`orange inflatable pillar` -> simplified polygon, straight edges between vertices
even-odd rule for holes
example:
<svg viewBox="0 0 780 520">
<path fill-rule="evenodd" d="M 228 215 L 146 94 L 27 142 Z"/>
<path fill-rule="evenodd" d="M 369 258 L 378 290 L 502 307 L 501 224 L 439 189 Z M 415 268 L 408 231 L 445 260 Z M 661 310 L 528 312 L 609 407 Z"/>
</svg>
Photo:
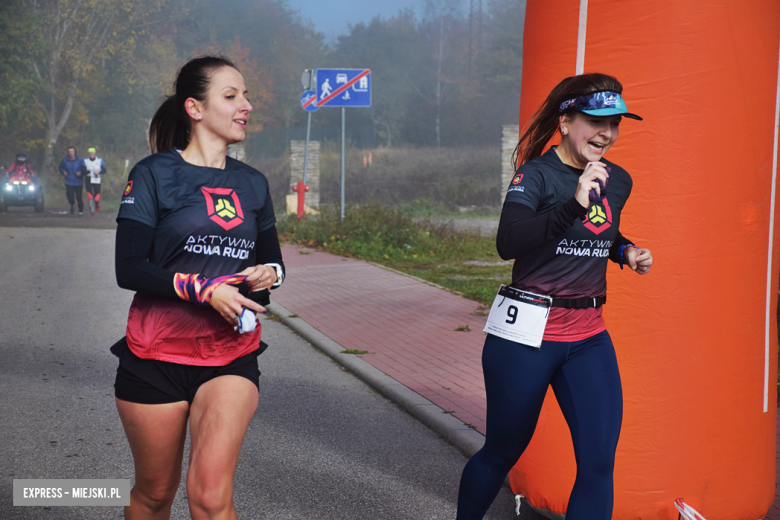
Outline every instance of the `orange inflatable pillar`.
<svg viewBox="0 0 780 520">
<path fill-rule="evenodd" d="M 778 224 L 776 202 L 780 4 L 777 0 L 720 0 L 714 3 L 691 0 L 528 0 L 525 27 L 520 122 L 522 127 L 560 79 L 581 72 L 605 72 L 622 81 L 629 110 L 646 118 L 643 122 L 625 120 L 619 140 L 606 156 L 632 173 L 634 189 L 621 219 L 621 233 L 654 252 L 654 270 L 644 277 L 610 264 L 605 319 L 616 346 L 624 393 L 624 416 L 615 469 L 615 519 L 678 519 L 672 500 L 682 497 L 708 520 L 762 519 L 774 500 L 777 385 Z M 576 471 L 569 430 L 550 390 L 533 440 L 510 475 L 513 491 L 524 494 L 537 509 L 564 514 Z"/>
</svg>

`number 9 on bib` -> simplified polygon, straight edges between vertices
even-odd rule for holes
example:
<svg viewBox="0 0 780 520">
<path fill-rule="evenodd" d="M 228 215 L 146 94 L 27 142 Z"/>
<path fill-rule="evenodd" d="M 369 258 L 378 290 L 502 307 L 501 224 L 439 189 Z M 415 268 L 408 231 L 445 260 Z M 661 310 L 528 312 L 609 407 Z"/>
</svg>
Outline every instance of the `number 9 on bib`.
<svg viewBox="0 0 780 520">
<path fill-rule="evenodd" d="M 488 316 L 484 331 L 502 338 L 534 347 L 540 347 L 552 303 L 552 297 L 524 291 L 505 285 L 501 285 Z"/>
</svg>

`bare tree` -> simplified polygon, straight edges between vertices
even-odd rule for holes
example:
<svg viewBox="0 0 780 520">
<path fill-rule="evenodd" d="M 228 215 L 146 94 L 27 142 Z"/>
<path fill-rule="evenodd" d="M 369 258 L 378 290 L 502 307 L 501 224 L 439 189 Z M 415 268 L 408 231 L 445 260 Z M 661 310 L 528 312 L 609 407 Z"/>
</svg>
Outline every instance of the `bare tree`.
<svg viewBox="0 0 780 520">
<path fill-rule="evenodd" d="M 436 137 L 436 146 L 438 149 L 441 145 L 440 121 L 441 119 L 441 91 L 443 52 L 444 36 L 444 16 L 440 15 L 439 18 L 439 33 L 438 58 L 437 63 L 438 67 L 436 79 L 436 94 L 435 98 L 436 110 L 436 121 L 435 125 Z"/>
<path fill-rule="evenodd" d="M 453 20 L 460 4 L 457 0 L 435 0 L 427 0 L 426 7 L 426 15 L 431 21 L 431 26 L 435 23 L 437 27 L 435 41 L 435 84 L 432 96 L 426 95 L 410 77 L 406 76 L 418 94 L 429 103 L 435 106 L 435 116 L 434 120 L 435 142 L 436 147 L 441 147 L 441 113 L 442 105 L 446 102 L 445 95 L 446 84 L 452 84 L 453 80 L 446 77 L 443 70 L 445 59 L 445 39 L 447 35 L 445 31 L 445 19 Z"/>
<path fill-rule="evenodd" d="M 117 52 L 123 47 L 134 45 L 133 32 L 139 30 L 147 17 L 158 6 L 150 1 L 127 2 L 120 0 L 27 0 L 26 4 L 36 19 L 40 38 L 45 46 L 45 52 L 28 56 L 30 66 L 42 83 L 44 88 L 34 94 L 34 98 L 45 119 L 45 147 L 42 171 L 52 173 L 54 147 L 71 114 L 79 87 L 94 68 L 98 59 Z"/>
</svg>

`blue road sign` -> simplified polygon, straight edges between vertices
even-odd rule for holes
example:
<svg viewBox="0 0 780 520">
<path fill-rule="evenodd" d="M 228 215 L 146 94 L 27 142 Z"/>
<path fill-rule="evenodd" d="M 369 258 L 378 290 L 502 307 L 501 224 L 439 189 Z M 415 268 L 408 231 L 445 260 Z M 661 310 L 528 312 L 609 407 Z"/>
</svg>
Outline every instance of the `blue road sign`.
<svg viewBox="0 0 780 520">
<path fill-rule="evenodd" d="M 317 103 L 319 107 L 371 107 L 371 71 L 367 69 L 317 69 L 316 75 L 317 85 Z"/>
<path fill-rule="evenodd" d="M 305 111 L 311 112 L 315 111 L 319 108 L 316 99 L 316 92 L 312 90 L 306 90 L 301 96 L 300 100 L 301 106 Z"/>
</svg>

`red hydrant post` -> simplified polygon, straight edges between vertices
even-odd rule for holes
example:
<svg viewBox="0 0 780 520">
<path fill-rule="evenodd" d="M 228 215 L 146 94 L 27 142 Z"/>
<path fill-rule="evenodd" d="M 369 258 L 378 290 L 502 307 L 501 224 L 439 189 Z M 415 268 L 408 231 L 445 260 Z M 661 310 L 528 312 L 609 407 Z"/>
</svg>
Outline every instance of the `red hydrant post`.
<svg viewBox="0 0 780 520">
<path fill-rule="evenodd" d="M 297 184 L 292 187 L 292 190 L 298 194 L 298 200 L 297 211 L 296 215 L 298 219 L 302 218 L 304 214 L 305 192 L 309 191 L 310 187 L 304 184 L 302 179 Z"/>
</svg>

